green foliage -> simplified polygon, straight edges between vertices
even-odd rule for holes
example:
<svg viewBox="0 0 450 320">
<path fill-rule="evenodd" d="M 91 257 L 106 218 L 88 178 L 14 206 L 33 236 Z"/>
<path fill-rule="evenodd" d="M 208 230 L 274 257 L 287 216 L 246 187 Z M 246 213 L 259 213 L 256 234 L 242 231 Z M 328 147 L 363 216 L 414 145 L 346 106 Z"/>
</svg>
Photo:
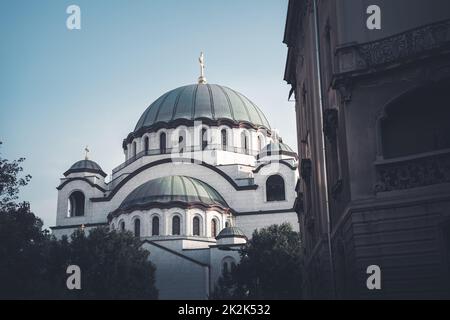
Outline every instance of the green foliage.
<svg viewBox="0 0 450 320">
<path fill-rule="evenodd" d="M 223 275 L 219 281 L 212 298 L 219 299 L 301 299 L 302 295 L 301 282 L 301 274 L 302 267 L 300 234 L 292 230 L 291 224 L 283 224 L 281 225 L 273 225 L 254 232 L 252 238 L 240 252 L 241 257 L 241 261 L 231 273 L 227 275 Z"/>
<path fill-rule="evenodd" d="M 21 164 L 25 159 L 23 158 L 18 159 L 11 162 L 4 158 L 0 157 L 0 210 L 6 210 L 10 208 L 15 208 L 21 205 L 14 202 L 18 199 L 19 188 L 23 186 L 27 185 L 31 178 L 31 176 L 27 175 L 24 177 L 18 177 L 19 173 L 23 171 Z M 0 140 L 0 148 L 2 144 Z"/>
<path fill-rule="evenodd" d="M 74 232 L 70 241 L 66 238 L 58 240 L 50 236 L 47 230 L 42 230 L 43 222 L 31 212 L 29 202 L 17 203 L 19 188 L 27 184 L 31 177 L 19 178 L 18 174 L 23 170 L 20 164 L 24 159 L 11 162 L 0 157 L 0 299 L 157 299 L 157 291 L 154 285 L 154 267 L 148 259 L 150 253 L 142 248 L 139 240 L 130 233 L 109 232 L 106 228 L 93 229 L 88 235 L 81 231 Z M 81 290 L 68 290 L 66 284 L 67 277 L 66 270 L 70 264 L 75 264 L 81 267 Z"/>
<path fill-rule="evenodd" d="M 82 231 L 78 231 L 72 234 L 69 244 L 70 252 L 70 264 L 78 265 L 81 269 L 82 275 L 82 290 L 74 293 L 80 297 L 87 299 L 157 299 L 157 291 L 154 286 L 154 276 L 155 268 L 148 259 L 149 252 L 141 248 L 141 242 L 129 232 L 111 232 L 106 228 L 95 228 L 87 235 Z"/>
</svg>

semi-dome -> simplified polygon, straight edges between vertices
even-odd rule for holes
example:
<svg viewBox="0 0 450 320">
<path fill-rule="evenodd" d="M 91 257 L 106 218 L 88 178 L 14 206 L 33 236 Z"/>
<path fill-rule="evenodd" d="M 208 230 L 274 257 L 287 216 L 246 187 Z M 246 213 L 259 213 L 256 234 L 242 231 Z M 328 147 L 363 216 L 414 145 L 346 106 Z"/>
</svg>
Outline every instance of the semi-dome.
<svg viewBox="0 0 450 320">
<path fill-rule="evenodd" d="M 236 227 L 229 227 L 222 229 L 218 235 L 216 236 L 216 240 L 222 239 L 225 238 L 247 238 L 242 230 Z"/>
<path fill-rule="evenodd" d="M 99 174 L 104 177 L 107 175 L 101 168 L 97 163 L 91 160 L 85 159 L 86 160 L 81 160 L 75 163 L 71 166 L 69 170 L 67 170 L 64 174 L 64 176 L 67 176 L 72 173 L 80 173 L 85 172 Z"/>
<path fill-rule="evenodd" d="M 144 183 L 132 191 L 125 199 L 116 211 L 119 213 L 148 208 L 153 206 L 157 207 L 164 206 L 180 206 L 199 205 L 208 207 L 213 206 L 228 209 L 227 203 L 217 191 L 209 185 L 202 181 L 191 177 L 183 176 L 166 176 L 168 177 L 157 178 Z"/>
<path fill-rule="evenodd" d="M 215 84 L 193 84 L 180 87 L 170 91 L 161 96 L 147 108 L 140 118 L 135 128 L 134 132 L 146 129 L 157 124 L 171 123 L 177 120 L 186 120 L 207 119 L 215 121 L 228 120 L 236 124 L 245 123 L 255 126 L 270 129 L 270 126 L 263 112 L 251 101 L 243 95 L 227 87 Z"/>
<path fill-rule="evenodd" d="M 264 156 L 280 155 L 284 155 L 291 156 L 297 158 L 297 154 L 286 144 L 281 142 L 271 142 L 271 143 L 264 147 L 260 152 L 257 157 L 259 159 L 266 157 Z"/>
</svg>

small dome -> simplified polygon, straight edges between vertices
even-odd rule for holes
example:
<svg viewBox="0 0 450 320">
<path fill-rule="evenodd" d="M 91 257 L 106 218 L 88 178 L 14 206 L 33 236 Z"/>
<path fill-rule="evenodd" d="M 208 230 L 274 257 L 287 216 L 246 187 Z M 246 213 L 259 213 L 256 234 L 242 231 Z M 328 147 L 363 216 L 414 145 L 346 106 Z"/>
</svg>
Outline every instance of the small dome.
<svg viewBox="0 0 450 320">
<path fill-rule="evenodd" d="M 260 159 L 266 157 L 264 156 L 281 155 L 286 155 L 291 156 L 296 158 L 298 157 L 296 153 L 286 144 L 281 142 L 272 142 L 263 148 L 259 154 L 258 153 L 257 159 Z"/>
<path fill-rule="evenodd" d="M 69 170 L 67 170 L 64 174 L 64 176 L 67 176 L 72 173 L 79 173 L 86 172 L 99 174 L 104 177 L 107 175 L 95 161 L 89 160 L 85 159 L 87 160 L 81 160 L 75 163 L 71 166 Z"/>
<path fill-rule="evenodd" d="M 236 227 L 227 227 L 220 231 L 220 233 L 216 236 L 216 240 L 222 239 L 225 238 L 243 238 L 247 239 L 247 238 L 241 229 L 240 229 Z"/>
<path fill-rule="evenodd" d="M 227 87 L 214 84 L 193 84 L 174 89 L 164 94 L 149 106 L 140 118 L 135 128 L 134 132 L 148 128 L 157 124 L 165 123 L 166 124 L 171 123 L 177 120 L 194 120 L 198 119 L 221 120 L 226 120 L 231 121 L 237 124 L 244 122 L 258 127 L 262 126 L 270 130 L 270 126 L 265 116 L 262 112 L 256 105 L 243 95 Z"/>
<path fill-rule="evenodd" d="M 199 204 L 205 206 L 216 206 L 227 209 L 228 207 L 227 203 L 217 191 L 207 184 L 197 179 L 184 176 L 169 176 L 151 180 L 141 185 L 132 191 L 124 200 L 117 211 L 121 212 L 130 211 L 147 207 L 173 204 L 174 206 L 179 205 L 186 205 Z"/>
</svg>

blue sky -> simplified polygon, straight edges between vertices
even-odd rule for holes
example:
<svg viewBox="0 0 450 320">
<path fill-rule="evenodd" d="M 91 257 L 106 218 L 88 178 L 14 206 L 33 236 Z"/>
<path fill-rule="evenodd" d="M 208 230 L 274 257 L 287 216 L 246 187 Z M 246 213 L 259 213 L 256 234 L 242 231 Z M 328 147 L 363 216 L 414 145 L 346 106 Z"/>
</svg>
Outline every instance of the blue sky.
<svg viewBox="0 0 450 320">
<path fill-rule="evenodd" d="M 82 159 L 84 146 L 88 144 L 91 150 L 90 158 L 98 162 L 107 173 L 123 161 L 122 140 L 131 131 L 147 106 L 165 92 L 179 86 L 196 82 L 199 71 L 197 59 L 200 51 L 205 51 L 206 75 L 209 82 L 226 85 L 246 95 L 263 110 L 272 126 L 278 129 L 286 142 L 296 148 L 294 103 L 286 101 L 289 88 L 283 80 L 284 65 L 287 50 L 282 41 L 288 0 L 131 0 L 95 0 L 49 1 L 2 0 L 0 15 L 0 137 L 4 144 L 0 152 L 8 159 L 26 157 L 24 169 L 33 176 L 32 183 L 22 190 L 21 198 L 30 201 L 34 212 L 49 226 L 55 224 L 57 193 L 56 188 L 63 173 L 76 161 Z M 66 7 L 76 3 L 81 9 L 81 30 L 69 31 L 66 27 Z"/>
</svg>

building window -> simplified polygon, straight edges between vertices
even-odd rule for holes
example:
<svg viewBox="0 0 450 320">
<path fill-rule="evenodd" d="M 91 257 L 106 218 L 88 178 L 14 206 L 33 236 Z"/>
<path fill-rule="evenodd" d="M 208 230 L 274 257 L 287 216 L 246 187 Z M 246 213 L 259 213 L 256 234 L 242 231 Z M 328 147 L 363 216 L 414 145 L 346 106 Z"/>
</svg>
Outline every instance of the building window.
<svg viewBox="0 0 450 320">
<path fill-rule="evenodd" d="M 332 46 L 331 35 L 331 28 L 329 20 L 328 19 L 325 28 L 325 48 L 324 52 L 326 60 L 326 65 L 327 71 L 326 73 L 327 83 L 331 83 L 331 77 L 333 74 L 333 60 L 334 54 Z"/>
<path fill-rule="evenodd" d="M 249 152 L 249 140 L 248 135 L 244 130 L 241 134 L 241 148 L 243 153 L 248 154 Z"/>
<path fill-rule="evenodd" d="M 149 138 L 147 135 L 144 139 L 144 150 L 147 151 L 149 150 Z"/>
<path fill-rule="evenodd" d="M 172 235 L 180 235 L 180 217 L 178 216 L 174 216 L 172 219 Z"/>
<path fill-rule="evenodd" d="M 123 232 L 125 231 L 125 223 L 126 222 L 122 221 L 119 223 L 120 229 L 120 231 Z"/>
<path fill-rule="evenodd" d="M 224 274 L 228 274 L 229 272 L 228 263 L 226 262 L 224 262 L 223 265 L 222 273 Z"/>
<path fill-rule="evenodd" d="M 217 221 L 214 219 L 212 219 L 211 222 L 211 236 L 215 238 L 217 235 Z"/>
<path fill-rule="evenodd" d="M 164 132 L 160 134 L 159 140 L 160 152 L 161 154 L 165 154 L 166 152 L 166 135 Z"/>
<path fill-rule="evenodd" d="M 227 256 L 222 261 L 222 273 L 225 274 L 226 274 L 233 271 L 236 266 L 236 263 L 233 257 Z"/>
<path fill-rule="evenodd" d="M 155 236 L 159 235 L 159 217 L 153 217 L 152 222 L 152 235 Z"/>
<path fill-rule="evenodd" d="M 200 219 L 198 217 L 194 217 L 193 220 L 193 235 L 196 236 L 200 236 Z"/>
<path fill-rule="evenodd" d="M 221 142 L 222 150 L 227 150 L 227 131 L 226 129 L 222 129 L 221 132 Z"/>
<path fill-rule="evenodd" d="M 134 234 L 136 237 L 140 237 L 141 231 L 140 233 L 141 229 L 140 231 L 141 228 L 140 219 L 135 219 L 134 222 Z"/>
<path fill-rule="evenodd" d="M 181 132 L 180 130 L 180 134 L 178 139 L 178 143 L 179 153 L 183 153 L 185 151 L 186 143 L 186 133 L 183 129 Z"/>
<path fill-rule="evenodd" d="M 450 115 L 450 108 L 448 108 L 448 101 L 450 101 L 450 79 L 432 86 L 420 88 L 398 99 L 386 108 L 385 116 L 381 121 L 380 125 L 383 157 L 388 159 L 430 152 L 450 148 L 450 127 L 449 123 Z"/>
<path fill-rule="evenodd" d="M 203 128 L 201 131 L 201 142 L 202 150 L 205 150 L 207 148 L 208 144 L 208 140 L 207 133 L 208 133 L 206 128 Z"/>
<path fill-rule="evenodd" d="M 229 221 L 226 221 L 225 224 L 225 228 L 227 228 L 231 226 Z"/>
<path fill-rule="evenodd" d="M 75 191 L 70 195 L 68 203 L 68 217 L 75 217 L 84 216 L 85 204 L 85 198 L 84 194 L 80 191 Z"/>
<path fill-rule="evenodd" d="M 133 157 L 136 157 L 137 153 L 137 146 L 136 142 L 133 142 L 132 145 L 132 153 Z"/>
<path fill-rule="evenodd" d="M 280 201 L 285 200 L 285 184 L 283 178 L 279 175 L 272 175 L 267 179 L 266 184 L 266 195 L 267 201 Z"/>
<path fill-rule="evenodd" d="M 258 151 L 261 151 L 262 150 L 262 146 L 263 142 L 262 141 L 262 137 L 260 136 L 258 136 Z"/>
</svg>

